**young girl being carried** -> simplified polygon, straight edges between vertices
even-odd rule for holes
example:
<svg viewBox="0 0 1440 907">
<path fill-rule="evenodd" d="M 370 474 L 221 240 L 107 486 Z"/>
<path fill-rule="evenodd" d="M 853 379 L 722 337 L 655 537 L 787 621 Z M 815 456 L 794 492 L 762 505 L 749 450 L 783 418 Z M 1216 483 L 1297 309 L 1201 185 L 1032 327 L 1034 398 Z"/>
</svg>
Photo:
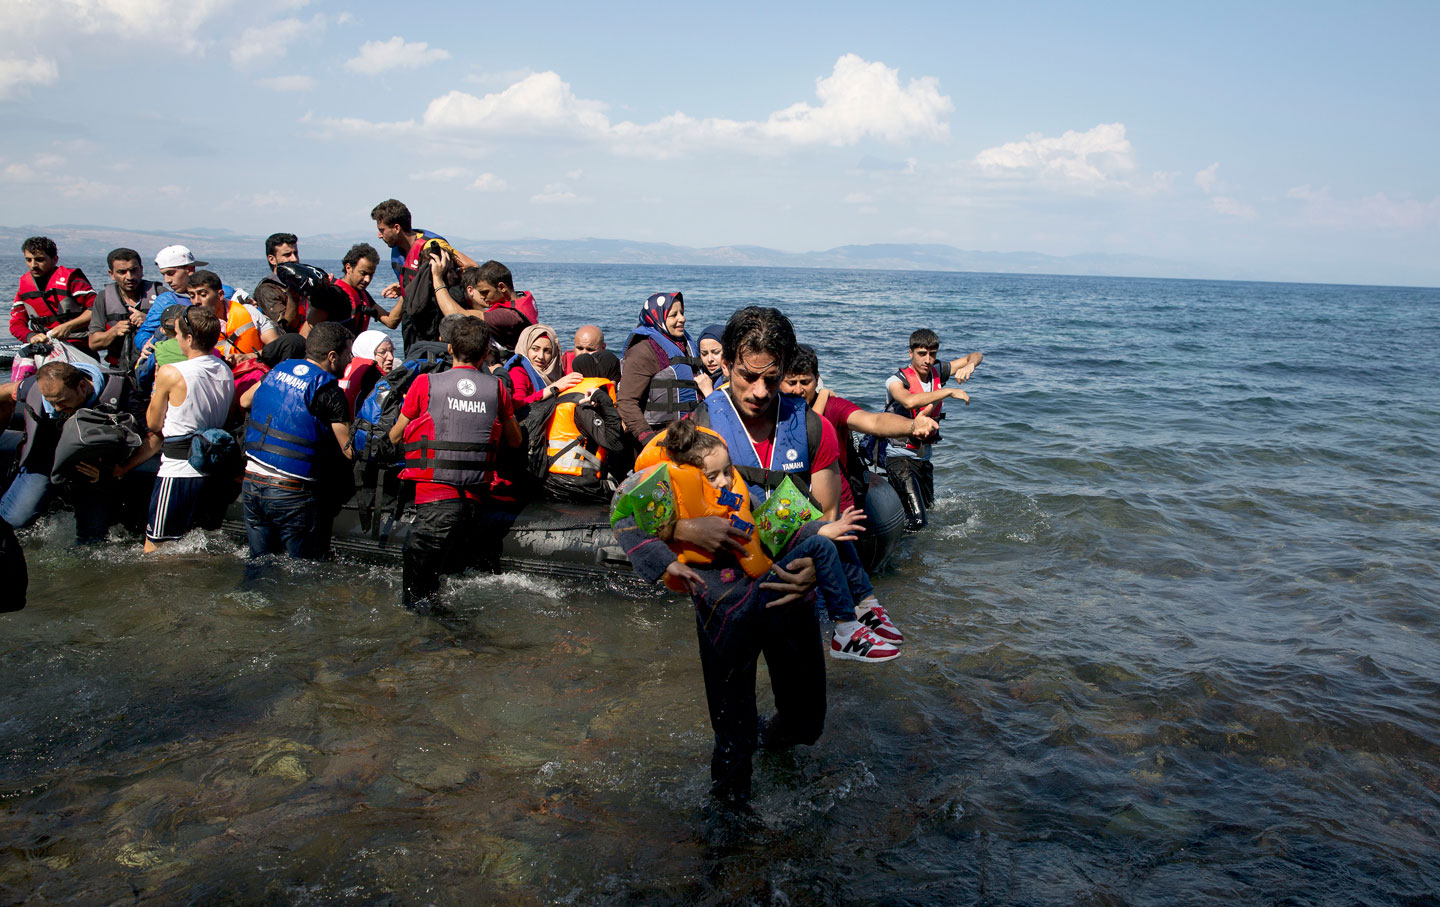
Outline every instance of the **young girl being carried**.
<svg viewBox="0 0 1440 907">
<path fill-rule="evenodd" d="M 813 521 L 801 525 L 773 561 L 762 547 L 746 485 L 732 467 L 725 443 L 719 435 L 685 420 L 671 424 L 658 451 L 664 459 L 645 464 L 617 492 L 611 525 L 640 577 L 652 582 L 663 579 L 672 590 L 690 592 L 696 611 L 697 633 L 715 745 L 712 761 L 712 793 L 723 800 L 745 800 L 750 790 L 751 757 L 757 744 L 771 748 L 814 743 L 823 728 L 825 705 L 824 671 L 815 608 L 794 591 L 807 559 L 813 563 L 815 591 L 828 612 L 839 615 L 831 656 L 877 663 L 895 658 L 900 652 L 855 619 L 853 582 L 834 542 L 852 538 L 864 515 L 854 510 L 835 522 Z M 758 722 L 755 700 L 755 673 L 760 654 L 765 654 L 777 712 L 768 722 Z"/>
</svg>

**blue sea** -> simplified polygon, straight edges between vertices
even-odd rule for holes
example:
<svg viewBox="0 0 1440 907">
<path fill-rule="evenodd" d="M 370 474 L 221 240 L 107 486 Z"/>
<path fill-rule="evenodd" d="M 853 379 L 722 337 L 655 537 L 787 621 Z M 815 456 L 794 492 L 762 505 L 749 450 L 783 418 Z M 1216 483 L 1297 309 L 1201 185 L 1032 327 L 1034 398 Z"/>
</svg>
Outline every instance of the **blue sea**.
<svg viewBox="0 0 1440 907">
<path fill-rule="evenodd" d="M 236 543 L 196 533 L 168 556 L 141 560 L 138 540 L 119 531 L 99 550 L 75 550 L 64 514 L 26 533 L 32 604 L 0 619 L 0 673 L 9 688 L 0 733 L 0 900 L 37 902 L 985 904 L 1050 905 L 1420 905 L 1440 902 L 1440 591 L 1440 290 L 992 274 L 511 264 L 562 337 L 593 320 L 618 347 L 649 292 L 682 289 L 692 333 L 747 303 L 780 306 L 819 353 L 824 382 L 874 409 L 914 327 L 933 327 L 947 357 L 983 350 L 968 406 L 951 405 L 936 454 L 937 508 L 876 586 L 906 638 L 902 658 L 880 667 L 828 660 L 827 731 L 816 746 L 757 758 L 755 821 L 737 829 L 707 809 L 709 730 L 689 602 L 624 585 L 514 575 L 459 578 L 448 587 L 462 619 L 442 625 L 400 609 L 398 572 L 355 564 L 277 565 L 250 584 Z M 252 286 L 264 263 L 215 262 L 226 282 Z"/>
</svg>

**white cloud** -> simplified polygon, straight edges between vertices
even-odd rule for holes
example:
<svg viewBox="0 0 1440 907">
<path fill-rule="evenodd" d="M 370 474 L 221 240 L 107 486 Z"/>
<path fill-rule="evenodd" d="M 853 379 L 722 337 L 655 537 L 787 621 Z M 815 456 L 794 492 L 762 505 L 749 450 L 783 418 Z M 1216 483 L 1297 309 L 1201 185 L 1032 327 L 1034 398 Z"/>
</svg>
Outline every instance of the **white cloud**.
<svg viewBox="0 0 1440 907">
<path fill-rule="evenodd" d="M 1206 168 L 1199 171 L 1194 175 L 1194 182 L 1204 193 L 1209 194 L 1214 190 L 1217 178 L 1218 162 L 1214 162 Z"/>
<path fill-rule="evenodd" d="M 469 188 L 476 191 L 489 192 L 505 191 L 508 187 L 507 182 L 492 173 L 487 172 L 479 175 L 471 184 Z"/>
<path fill-rule="evenodd" d="M 592 199 L 578 195 L 564 184 L 547 184 L 542 192 L 531 197 L 530 201 L 534 204 L 548 204 L 560 205 L 589 203 Z"/>
<path fill-rule="evenodd" d="M 566 179 L 573 182 L 581 180 L 584 174 L 583 169 L 575 169 L 567 172 L 565 175 Z"/>
<path fill-rule="evenodd" d="M 1244 220 L 1253 220 L 1259 215 L 1251 205 L 1226 196 L 1212 196 L 1211 201 L 1211 208 L 1218 214 Z"/>
<path fill-rule="evenodd" d="M 309 23 L 296 18 L 286 18 L 260 26 L 245 29 L 230 48 L 230 59 L 235 66 L 243 68 L 267 61 L 282 58 L 287 52 L 290 45 L 308 31 L 323 28 L 323 18 L 318 16 Z"/>
<path fill-rule="evenodd" d="M 16 90 L 27 86 L 52 84 L 58 79 L 59 71 L 54 60 L 44 57 L 35 57 L 30 59 L 0 58 L 0 98 L 10 97 Z"/>
<path fill-rule="evenodd" d="M 306 92 L 312 90 L 316 83 L 313 77 L 302 75 L 289 75 L 258 79 L 256 84 L 277 92 Z"/>
<path fill-rule="evenodd" d="M 918 139 L 942 139 L 948 135 L 947 119 L 954 106 L 933 77 L 915 78 L 902 86 L 897 70 L 847 54 L 838 59 L 830 76 L 816 79 L 817 106 L 798 101 L 763 120 L 698 119 L 679 111 L 649 123 L 611 122 L 606 102 L 578 97 L 569 84 L 553 71 L 530 74 L 500 91 L 479 97 L 456 89 L 432 100 L 418 119 L 383 125 L 389 134 L 427 134 L 447 137 L 475 133 L 599 143 L 618 153 L 665 157 L 688 151 L 716 149 L 771 153 L 799 146 L 849 146 L 871 138 L 898 144 Z M 327 126 L 351 132 L 356 124 L 325 120 Z"/>
<path fill-rule="evenodd" d="M 579 137 L 603 138 L 611 129 L 602 102 L 581 100 L 572 93 L 569 86 L 553 71 L 530 76 L 497 93 L 488 94 L 481 98 L 459 91 L 452 91 L 431 101 L 424 112 L 421 122 L 426 131 L 457 132 L 491 130 L 523 135 L 569 135 Z"/>
<path fill-rule="evenodd" d="M 344 63 L 345 70 L 361 74 L 374 75 L 396 69 L 411 69 L 421 67 L 450 58 L 450 52 L 437 48 L 430 48 L 426 42 L 406 42 L 398 35 L 386 41 L 369 41 L 361 46 L 357 55 Z"/>
<path fill-rule="evenodd" d="M 491 87 L 508 86 L 523 80 L 536 73 L 533 69 L 525 68 L 494 72 L 476 73 L 467 74 L 462 80 L 467 83 Z"/>
<path fill-rule="evenodd" d="M 873 203 L 875 200 L 871 194 L 863 192 L 851 192 L 844 197 L 842 201 L 847 204 L 859 204 L 864 205 Z"/>
<path fill-rule="evenodd" d="M 1024 141 L 1009 143 L 981 151 L 973 161 L 986 173 L 993 176 L 1038 178 L 1066 183 L 1093 185 L 1122 180 L 1137 169 L 1132 146 L 1126 136 L 1126 128 L 1123 123 L 1099 124 L 1086 132 L 1068 131 L 1059 137 L 1030 136 Z"/>
<path fill-rule="evenodd" d="M 38 10 L 43 9 L 71 29 L 77 29 L 85 33 L 166 42 L 167 47 L 193 53 L 202 46 L 196 34 L 210 18 L 234 4 L 233 0 L 60 0 L 54 4 L 41 1 L 27 4 Z"/>
<path fill-rule="evenodd" d="M 193 54 L 203 46 L 197 34 L 217 14 L 234 4 L 236 0 L 9 0 L 4 4 L 5 28 L 0 33 L 0 98 L 8 97 L 26 86 L 54 84 L 62 73 L 53 58 L 32 55 L 35 48 L 61 46 L 74 55 L 89 54 L 99 38 L 106 43 L 134 42 L 162 48 L 163 52 Z"/>
<path fill-rule="evenodd" d="M 1300 217 L 1302 221 L 1311 225 L 1338 228 L 1358 228 L 1414 230 L 1440 222 L 1440 195 L 1427 202 L 1409 198 L 1393 199 L 1383 192 L 1357 199 L 1345 200 L 1333 198 L 1329 187 L 1313 188 L 1307 184 L 1294 187 L 1287 191 L 1286 197 L 1301 203 Z"/>
<path fill-rule="evenodd" d="M 817 79 L 816 93 L 822 105 L 815 108 L 801 101 L 771 115 L 763 126 L 766 137 L 787 139 L 798 144 L 850 145 L 870 136 L 896 142 L 917 138 L 942 138 L 949 133 L 945 119 L 955 107 L 948 97 L 940 93 L 938 80 L 933 77 L 913 79 L 904 88 L 900 85 L 898 71 L 878 62 L 868 62 L 853 53 L 838 58 L 830 77 Z"/>
</svg>

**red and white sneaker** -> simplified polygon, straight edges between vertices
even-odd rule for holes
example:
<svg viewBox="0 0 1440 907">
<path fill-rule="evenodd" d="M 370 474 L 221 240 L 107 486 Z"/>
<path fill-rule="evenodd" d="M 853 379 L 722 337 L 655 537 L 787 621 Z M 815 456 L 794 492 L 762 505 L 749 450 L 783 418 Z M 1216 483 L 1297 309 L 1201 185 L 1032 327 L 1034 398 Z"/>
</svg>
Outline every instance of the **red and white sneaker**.
<svg viewBox="0 0 1440 907">
<path fill-rule="evenodd" d="M 832 637 L 831 646 L 831 656 L 838 659 L 851 659 L 869 663 L 876 663 L 892 660 L 900 655 L 899 649 L 876 636 L 868 627 L 861 625 L 848 636 L 844 636 L 837 631 Z"/>
<path fill-rule="evenodd" d="M 883 606 L 876 603 L 867 609 L 862 606 L 857 606 L 856 613 L 856 619 L 869 628 L 880 638 L 892 645 L 898 646 L 903 643 L 904 637 L 891 621 Z"/>
</svg>

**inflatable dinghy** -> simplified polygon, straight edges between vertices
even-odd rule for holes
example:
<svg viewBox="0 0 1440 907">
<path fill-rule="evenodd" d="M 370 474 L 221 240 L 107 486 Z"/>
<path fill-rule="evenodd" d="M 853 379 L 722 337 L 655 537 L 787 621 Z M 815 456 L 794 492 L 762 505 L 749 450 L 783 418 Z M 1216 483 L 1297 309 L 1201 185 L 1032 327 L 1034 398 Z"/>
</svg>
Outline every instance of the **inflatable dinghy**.
<svg viewBox="0 0 1440 907">
<path fill-rule="evenodd" d="M 633 568 L 610 528 L 608 504 L 580 504 L 543 500 L 527 505 L 504 538 L 500 566 L 506 571 L 589 579 L 616 578 L 634 580 Z M 398 515 L 393 504 L 372 511 L 362 505 L 366 493 L 362 491 L 344 507 L 334 521 L 332 547 L 336 556 L 364 562 L 399 566 L 405 541 L 414 517 L 413 507 L 400 508 Z M 894 552 L 905 527 L 904 511 L 898 496 L 883 476 L 871 474 L 865 508 L 869 532 L 857 545 L 862 560 L 872 574 L 884 568 Z M 246 540 L 242 509 L 238 500 L 231 508 L 222 527 L 229 536 L 242 542 Z"/>
</svg>

